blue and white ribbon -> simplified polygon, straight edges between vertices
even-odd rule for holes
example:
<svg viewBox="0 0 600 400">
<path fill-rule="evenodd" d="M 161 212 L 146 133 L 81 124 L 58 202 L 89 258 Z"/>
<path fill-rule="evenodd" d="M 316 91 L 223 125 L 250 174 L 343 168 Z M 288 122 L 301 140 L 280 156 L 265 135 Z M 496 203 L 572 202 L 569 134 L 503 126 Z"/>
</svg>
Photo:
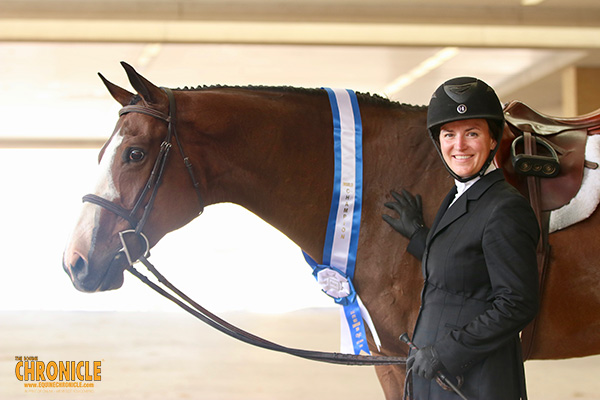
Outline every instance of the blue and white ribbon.
<svg viewBox="0 0 600 400">
<path fill-rule="evenodd" d="M 352 280 L 354 275 L 360 227 L 362 200 L 362 126 L 359 108 L 355 93 L 350 90 L 326 88 L 332 109 L 334 132 L 334 186 L 331 206 L 324 247 L 322 264 L 317 263 L 304 252 L 305 259 L 313 269 L 313 273 L 324 292 L 331 296 L 341 307 L 341 349 L 342 353 L 370 354 L 366 339 L 365 323 L 367 323 L 379 350 L 380 342 L 373 323 L 367 310 L 353 287 Z"/>
</svg>

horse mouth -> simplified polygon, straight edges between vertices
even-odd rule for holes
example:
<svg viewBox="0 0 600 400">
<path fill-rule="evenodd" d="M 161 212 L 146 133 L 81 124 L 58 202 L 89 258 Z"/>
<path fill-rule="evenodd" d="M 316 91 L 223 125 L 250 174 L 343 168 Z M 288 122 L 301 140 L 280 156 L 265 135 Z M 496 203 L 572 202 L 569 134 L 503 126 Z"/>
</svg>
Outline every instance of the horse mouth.
<svg viewBox="0 0 600 400">
<path fill-rule="evenodd" d="M 123 285 L 124 279 L 124 271 L 128 265 L 126 258 L 122 252 L 118 252 L 111 260 L 108 266 L 103 273 L 94 273 L 95 269 L 89 263 L 85 258 L 78 256 L 74 261 L 69 263 L 63 259 L 63 268 L 70 277 L 74 287 L 81 292 L 98 292 L 118 289 Z"/>
</svg>

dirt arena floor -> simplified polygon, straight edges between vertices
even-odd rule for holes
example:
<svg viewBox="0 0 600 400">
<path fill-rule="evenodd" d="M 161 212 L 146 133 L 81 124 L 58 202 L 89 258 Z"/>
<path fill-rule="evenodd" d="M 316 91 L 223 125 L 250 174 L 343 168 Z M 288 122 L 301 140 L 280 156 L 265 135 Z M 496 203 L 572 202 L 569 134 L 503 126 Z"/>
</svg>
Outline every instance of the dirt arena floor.
<svg viewBox="0 0 600 400">
<path fill-rule="evenodd" d="M 333 395 L 347 400 L 384 399 L 372 367 L 349 367 L 321 364 L 263 350 L 238 342 L 215 331 L 184 313 L 66 312 L 2 312 L 0 318 L 0 399 L 130 399 L 135 400 L 168 399 L 287 400 L 324 398 Z M 287 346 L 336 351 L 338 344 L 338 311 L 325 309 L 301 311 L 280 315 L 225 314 L 226 319 L 252 332 Z M 535 361 L 526 363 L 530 400 L 600 400 L 600 356 L 557 361 Z M 27 388 L 16 376 L 17 357 L 34 357 L 46 363 L 64 361 L 101 361 L 101 380 L 93 382 L 94 388 Z"/>
</svg>

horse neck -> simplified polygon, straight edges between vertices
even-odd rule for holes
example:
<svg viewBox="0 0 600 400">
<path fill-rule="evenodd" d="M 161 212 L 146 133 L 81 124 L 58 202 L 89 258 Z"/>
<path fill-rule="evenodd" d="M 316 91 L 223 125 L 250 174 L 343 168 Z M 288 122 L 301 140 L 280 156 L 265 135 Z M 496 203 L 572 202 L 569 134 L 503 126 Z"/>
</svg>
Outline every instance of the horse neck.
<svg viewBox="0 0 600 400">
<path fill-rule="evenodd" d="M 188 94 L 189 104 L 182 108 L 179 114 L 182 122 L 194 137 L 189 139 L 194 145 L 193 160 L 199 171 L 204 171 L 203 182 L 207 204 L 230 202 L 240 205 L 252 212 L 282 232 L 316 259 L 321 259 L 332 189 L 333 171 L 331 124 L 331 114 L 326 94 L 277 92 L 234 89 L 197 91 L 195 95 Z"/>
</svg>

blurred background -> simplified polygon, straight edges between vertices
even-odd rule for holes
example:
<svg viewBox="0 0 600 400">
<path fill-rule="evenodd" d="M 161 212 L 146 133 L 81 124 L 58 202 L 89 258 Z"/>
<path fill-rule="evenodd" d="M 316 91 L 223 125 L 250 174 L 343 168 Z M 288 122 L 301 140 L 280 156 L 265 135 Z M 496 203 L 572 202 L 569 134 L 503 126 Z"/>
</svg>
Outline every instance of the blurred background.
<svg viewBox="0 0 600 400">
<path fill-rule="evenodd" d="M 119 107 L 99 80 L 97 72 L 126 89 L 131 89 L 119 62 L 124 60 L 157 85 L 172 87 L 207 85 L 284 85 L 306 87 L 341 87 L 378 94 L 408 104 L 428 104 L 429 96 L 442 81 L 460 75 L 478 76 L 496 89 L 502 101 L 520 100 L 547 114 L 572 117 L 600 109 L 600 3 L 596 0 L 452 0 L 234 0 L 0 0 L 0 166 L 2 186 L 0 197 L 0 264 L 3 274 L 0 284 L 0 368 L 0 398 L 32 397 L 14 377 L 14 355 L 41 354 L 57 359 L 72 355 L 76 358 L 106 356 L 105 383 L 88 395 L 100 398 L 118 397 L 129 387 L 128 398 L 174 395 L 173 386 L 181 388 L 176 397 L 209 398 L 291 398 L 289 388 L 302 399 L 345 389 L 333 385 L 339 375 L 356 384 L 348 393 L 349 398 L 382 398 L 372 370 L 315 367 L 312 363 L 263 354 L 205 332 L 173 306 L 128 276 L 122 290 L 87 295 L 75 291 L 61 266 L 61 253 L 79 212 L 81 197 L 93 188 L 98 150 L 113 130 Z M 253 215 L 235 205 L 210 206 L 200 218 L 162 240 L 152 252 L 152 261 L 168 278 L 208 308 L 277 336 L 286 344 L 337 350 L 337 312 L 329 298 L 320 292 L 297 246 Z M 174 349 L 157 350 L 144 340 L 162 335 L 168 344 L 180 332 L 192 332 L 180 341 L 189 347 L 179 355 L 190 360 L 180 370 L 191 374 L 187 383 L 215 368 L 230 365 L 232 355 L 209 362 L 208 351 L 218 349 L 257 358 L 250 363 L 238 363 L 225 371 L 245 371 L 239 391 L 231 380 L 207 379 L 189 387 L 162 377 Z M 535 398 L 600 398 L 600 387 L 596 379 L 566 386 L 565 393 L 551 386 L 580 379 L 582 370 L 600 373 L 600 360 L 587 357 L 582 365 L 544 362 L 529 375 L 567 374 L 567 378 L 540 385 Z M 328 382 L 313 390 L 298 381 L 318 375 L 332 376 Z M 261 385 L 261 378 L 278 372 L 280 385 Z M 130 373 L 141 368 L 163 386 L 146 387 L 147 375 Z M 272 367 L 255 376 L 262 359 Z M 132 358 L 144 364 L 128 370 Z M 44 398 L 77 395 L 52 393 Z M 140 352 L 131 354 L 137 338 Z M 152 331 L 133 329 L 147 324 Z M 193 364 L 203 356 L 206 364 Z"/>
</svg>

